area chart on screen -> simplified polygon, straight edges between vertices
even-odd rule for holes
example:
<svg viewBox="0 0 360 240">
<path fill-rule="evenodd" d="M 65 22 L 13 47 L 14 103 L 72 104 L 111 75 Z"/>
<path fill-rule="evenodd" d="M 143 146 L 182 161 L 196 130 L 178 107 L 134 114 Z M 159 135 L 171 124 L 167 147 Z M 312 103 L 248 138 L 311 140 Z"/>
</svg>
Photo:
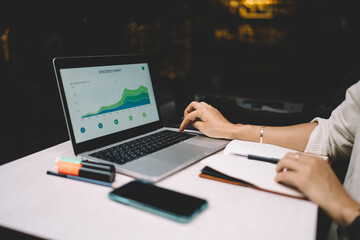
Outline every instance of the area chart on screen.
<svg viewBox="0 0 360 240">
<path fill-rule="evenodd" d="M 140 87 L 134 90 L 130 90 L 126 88 L 123 91 L 121 99 L 117 102 L 111 105 L 105 106 L 103 106 L 95 112 L 82 115 L 82 118 L 85 118 L 103 114 L 117 111 L 136 107 L 144 105 L 150 104 L 150 99 L 148 91 L 148 89 L 142 85 Z"/>
</svg>

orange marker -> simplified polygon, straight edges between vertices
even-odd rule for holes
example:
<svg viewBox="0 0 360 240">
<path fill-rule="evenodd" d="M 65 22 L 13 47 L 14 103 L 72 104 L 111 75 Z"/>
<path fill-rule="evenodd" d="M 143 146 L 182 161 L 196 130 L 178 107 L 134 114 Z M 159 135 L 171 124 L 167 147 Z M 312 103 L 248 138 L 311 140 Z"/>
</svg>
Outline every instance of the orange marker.
<svg viewBox="0 0 360 240">
<path fill-rule="evenodd" d="M 81 164 L 74 163 L 61 161 L 57 161 L 59 162 L 56 162 L 54 167 L 56 172 L 62 174 L 68 175 L 79 176 L 85 178 L 95 179 L 96 180 L 109 182 L 113 182 L 115 177 L 115 172 L 111 171 L 104 171 L 102 170 L 85 167 Z"/>
<path fill-rule="evenodd" d="M 77 164 L 81 164 L 83 167 L 87 167 L 100 170 L 106 171 L 110 171 L 115 172 L 115 168 L 113 164 L 101 163 L 93 162 L 89 162 L 89 161 L 77 158 L 63 157 L 57 157 L 55 161 L 55 163 L 60 161 L 65 162 L 73 163 Z"/>
<path fill-rule="evenodd" d="M 55 164 L 57 172 L 61 174 L 66 174 L 70 175 L 79 176 L 79 172 L 82 166 L 81 164 L 71 163 L 69 162 L 59 161 Z"/>
</svg>

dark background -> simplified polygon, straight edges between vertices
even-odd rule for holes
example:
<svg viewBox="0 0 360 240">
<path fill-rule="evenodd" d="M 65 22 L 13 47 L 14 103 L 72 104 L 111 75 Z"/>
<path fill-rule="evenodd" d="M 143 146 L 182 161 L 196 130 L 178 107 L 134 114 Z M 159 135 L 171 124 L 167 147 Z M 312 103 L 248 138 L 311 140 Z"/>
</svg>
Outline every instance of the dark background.
<svg viewBox="0 0 360 240">
<path fill-rule="evenodd" d="M 151 67 L 153 79 L 156 84 L 160 105 L 175 100 L 178 120 L 186 105 L 197 96 L 207 96 L 211 95 L 320 104 L 326 102 L 343 85 L 342 78 L 359 64 L 359 2 L 355 0 L 336 1 L 332 0 L 260 0 L 256 1 L 202 0 L 167 1 L 163 0 L 133 0 L 129 1 L 111 0 L 94 1 L 82 0 L 36 0 L 32 1 L 0 0 L 0 20 L 1 142 L 1 164 L 68 140 L 67 132 L 52 66 L 52 57 L 61 56 L 143 53 L 149 54 L 153 60 Z"/>
</svg>

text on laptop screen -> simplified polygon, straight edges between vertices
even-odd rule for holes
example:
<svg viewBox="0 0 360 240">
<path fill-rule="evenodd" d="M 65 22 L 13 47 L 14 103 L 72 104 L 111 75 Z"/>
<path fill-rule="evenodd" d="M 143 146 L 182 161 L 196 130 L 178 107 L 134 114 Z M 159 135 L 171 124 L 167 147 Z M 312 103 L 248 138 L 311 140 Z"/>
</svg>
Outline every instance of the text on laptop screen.
<svg viewBox="0 0 360 240">
<path fill-rule="evenodd" d="M 117 132 L 157 121 L 159 118 L 149 71 L 147 63 L 135 64 L 104 66 L 74 68 L 60 69 L 62 79 L 75 138 L 76 143 L 82 142 Z"/>
</svg>

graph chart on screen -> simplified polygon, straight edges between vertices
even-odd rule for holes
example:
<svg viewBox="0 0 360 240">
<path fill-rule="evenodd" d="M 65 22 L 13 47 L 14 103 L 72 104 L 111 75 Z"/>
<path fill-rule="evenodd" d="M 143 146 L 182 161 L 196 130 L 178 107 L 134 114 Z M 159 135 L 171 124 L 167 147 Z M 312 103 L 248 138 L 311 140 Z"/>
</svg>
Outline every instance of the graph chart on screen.
<svg viewBox="0 0 360 240">
<path fill-rule="evenodd" d="M 148 90 L 145 86 L 141 85 L 139 88 L 132 90 L 125 88 L 119 101 L 113 104 L 105 106 L 100 107 L 96 112 L 88 113 L 82 115 L 82 118 L 86 118 L 103 114 L 117 111 L 136 107 L 144 105 L 150 104 L 150 99 Z"/>
<path fill-rule="evenodd" d="M 133 64 L 76 68 L 65 69 L 61 70 L 62 78 L 66 79 L 64 83 L 65 93 L 67 97 L 67 104 L 76 142 L 82 142 L 108 135 L 125 130 L 145 125 L 160 120 L 159 115 L 155 101 L 154 90 L 152 86 L 148 65 L 145 63 Z"/>
</svg>

